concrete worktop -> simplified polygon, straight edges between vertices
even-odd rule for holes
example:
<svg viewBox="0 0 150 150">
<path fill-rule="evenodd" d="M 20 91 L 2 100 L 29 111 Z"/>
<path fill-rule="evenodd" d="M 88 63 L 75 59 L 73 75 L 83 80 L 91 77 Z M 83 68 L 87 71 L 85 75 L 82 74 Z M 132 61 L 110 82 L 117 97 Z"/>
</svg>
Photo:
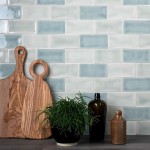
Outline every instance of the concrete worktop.
<svg viewBox="0 0 150 150">
<path fill-rule="evenodd" d="M 101 149 L 106 150 L 135 150 L 150 150 L 150 136 L 140 135 L 136 136 L 127 136 L 127 144 L 123 145 L 114 145 L 110 144 L 110 136 L 106 136 L 105 142 L 101 143 L 95 142 L 97 143 L 90 143 L 88 137 L 89 136 L 83 136 L 79 142 L 78 146 L 68 147 L 57 146 L 54 140 L 54 139 L 38 140 L 20 139 L 0 139 L 0 150 L 97 150 Z"/>
</svg>

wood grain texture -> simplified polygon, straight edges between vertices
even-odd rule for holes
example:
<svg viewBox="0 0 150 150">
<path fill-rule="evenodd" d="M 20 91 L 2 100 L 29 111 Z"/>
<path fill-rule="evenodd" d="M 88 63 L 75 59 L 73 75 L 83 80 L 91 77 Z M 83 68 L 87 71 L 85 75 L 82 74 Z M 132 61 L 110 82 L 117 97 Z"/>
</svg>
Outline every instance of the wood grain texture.
<svg viewBox="0 0 150 150">
<path fill-rule="evenodd" d="M 22 113 L 22 120 L 21 127 L 23 132 L 26 137 L 33 139 L 43 139 L 48 137 L 51 135 L 50 124 L 45 124 L 47 125 L 42 124 L 43 119 L 44 121 L 45 115 L 45 114 L 40 115 L 37 119 L 37 117 L 41 111 L 45 108 L 50 105 L 52 105 L 52 98 L 50 90 L 46 82 L 42 80 L 44 79 L 43 78 L 48 72 L 48 66 L 44 61 L 40 60 L 35 60 L 37 61 L 32 62 L 30 66 L 30 72 L 34 79 L 30 84 L 28 88 L 25 96 L 23 108 Z M 40 75 L 36 75 L 34 72 L 34 66 L 38 64 L 42 64 L 44 68 L 44 72 Z"/>
<path fill-rule="evenodd" d="M 0 137 L 6 138 L 9 137 L 16 138 L 16 137 L 20 138 L 24 138 L 24 134 L 22 133 L 21 126 L 22 110 L 24 101 L 24 97 L 27 89 L 28 84 L 31 82 L 28 78 L 25 77 L 23 67 L 24 69 L 24 63 L 27 52 L 25 48 L 21 46 L 17 46 L 15 50 L 16 64 L 16 68 L 13 74 L 9 77 L 0 81 Z"/>
</svg>

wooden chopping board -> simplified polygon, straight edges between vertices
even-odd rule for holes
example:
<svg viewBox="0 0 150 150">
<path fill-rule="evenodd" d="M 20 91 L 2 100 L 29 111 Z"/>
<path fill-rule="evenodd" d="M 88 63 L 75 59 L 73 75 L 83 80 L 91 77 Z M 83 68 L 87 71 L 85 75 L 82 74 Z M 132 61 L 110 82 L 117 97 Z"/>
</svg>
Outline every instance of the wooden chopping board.
<svg viewBox="0 0 150 150">
<path fill-rule="evenodd" d="M 43 125 L 42 122 L 44 120 L 45 116 L 45 114 L 40 115 L 37 119 L 37 117 L 42 110 L 48 106 L 52 105 L 52 98 L 50 90 L 47 84 L 43 79 L 43 78 L 48 72 L 48 64 L 41 60 L 37 60 L 33 62 L 32 62 L 30 66 L 30 74 L 33 76 L 34 80 L 32 81 L 27 89 L 26 95 L 25 96 L 23 108 L 22 113 L 22 120 L 21 127 L 23 132 L 26 138 L 27 137 L 33 139 L 42 139 L 47 138 L 51 135 L 50 124 Z M 34 72 L 34 68 L 36 64 L 39 64 L 43 65 L 44 69 L 44 72 L 40 75 L 36 75 Z"/>
<path fill-rule="evenodd" d="M 18 138 L 24 138 L 24 136 L 21 129 L 22 107 L 23 109 L 24 98 L 27 88 L 28 85 L 31 81 L 27 78 L 25 77 L 24 72 L 24 63 L 27 53 L 26 49 L 22 46 L 19 46 L 15 48 L 16 68 L 13 74 L 7 78 L 0 80 L 0 137 L 7 138 L 7 137 Z"/>
</svg>

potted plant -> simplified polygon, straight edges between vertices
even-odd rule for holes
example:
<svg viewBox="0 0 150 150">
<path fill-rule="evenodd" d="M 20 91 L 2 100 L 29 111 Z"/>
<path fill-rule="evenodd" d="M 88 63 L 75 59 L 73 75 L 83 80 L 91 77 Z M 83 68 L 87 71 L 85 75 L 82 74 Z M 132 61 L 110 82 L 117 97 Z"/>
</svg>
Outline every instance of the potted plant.
<svg viewBox="0 0 150 150">
<path fill-rule="evenodd" d="M 46 108 L 45 108 L 43 112 L 46 114 L 46 117 L 44 121 L 49 122 L 50 122 L 52 134 L 58 145 L 65 146 L 72 146 L 77 144 L 80 138 L 83 134 L 85 130 L 86 126 L 91 126 L 94 121 L 96 121 L 96 118 L 92 116 L 87 104 L 84 99 L 81 93 L 77 93 L 74 98 L 65 97 L 65 98 L 60 97 L 57 100 L 53 105 Z"/>
</svg>

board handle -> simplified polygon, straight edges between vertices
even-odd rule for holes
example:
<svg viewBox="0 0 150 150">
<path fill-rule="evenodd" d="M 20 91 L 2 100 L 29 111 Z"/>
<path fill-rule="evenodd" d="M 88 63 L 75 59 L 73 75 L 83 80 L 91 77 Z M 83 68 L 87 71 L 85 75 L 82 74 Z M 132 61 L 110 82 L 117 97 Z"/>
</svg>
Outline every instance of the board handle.
<svg viewBox="0 0 150 150">
<path fill-rule="evenodd" d="M 25 47 L 21 46 L 17 46 L 15 49 L 15 51 L 16 63 L 20 62 L 18 63 L 22 62 L 22 64 L 25 60 L 26 54 L 27 56 L 27 51 Z"/>
<path fill-rule="evenodd" d="M 31 75 L 35 78 L 37 77 L 37 76 L 42 78 L 48 74 L 48 65 L 45 61 L 38 59 L 40 60 L 36 60 L 31 63 L 30 66 L 29 70 Z M 34 69 L 36 65 L 38 65 L 39 64 L 43 65 L 44 69 L 44 72 L 43 73 L 39 75 L 35 74 L 34 70 L 36 69 Z"/>
</svg>

